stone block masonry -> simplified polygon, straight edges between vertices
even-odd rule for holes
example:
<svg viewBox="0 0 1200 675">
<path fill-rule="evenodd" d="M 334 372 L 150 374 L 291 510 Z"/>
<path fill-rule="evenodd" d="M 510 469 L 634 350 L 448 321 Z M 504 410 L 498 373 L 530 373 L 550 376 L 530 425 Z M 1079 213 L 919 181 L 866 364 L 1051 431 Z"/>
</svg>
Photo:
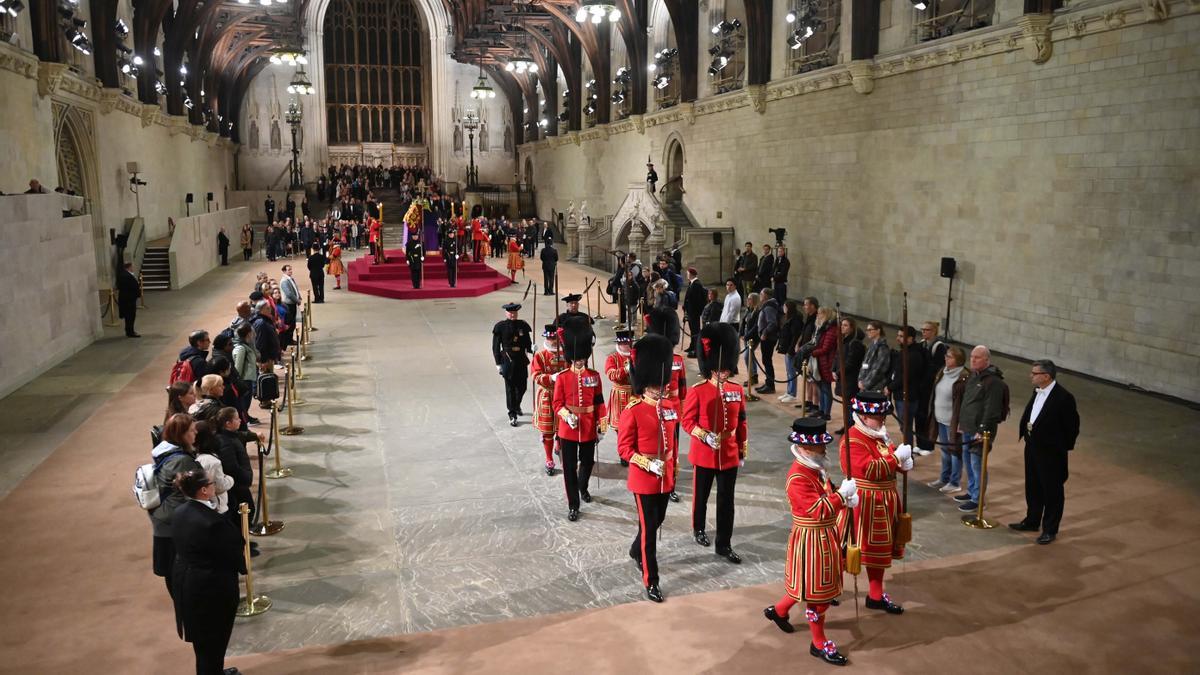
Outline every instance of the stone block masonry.
<svg viewBox="0 0 1200 675">
<path fill-rule="evenodd" d="M 931 43 L 876 59 L 872 93 L 858 94 L 844 65 L 768 84 L 761 114 L 747 92 L 735 92 L 609 125 L 608 133 L 580 131 L 578 145 L 567 138 L 528 144 L 520 152 L 532 159 L 542 215 L 585 199 L 597 216 L 615 212 L 629 180 L 643 173 L 648 154 L 663 173 L 671 146 L 682 143 L 684 199 L 701 226 L 734 226 L 738 241 L 771 242 L 768 227 L 787 227 L 792 263 L 791 294 L 813 294 L 854 314 L 900 322 L 902 292 L 909 292 L 910 322 L 944 318 L 948 282 L 937 275 L 942 255 L 959 262 L 950 330 L 952 338 L 1031 359 L 1045 356 L 1070 369 L 1195 401 L 1200 399 L 1200 349 L 1192 336 L 1200 323 L 1200 302 L 1193 296 L 1200 270 L 1200 13 L 1188 2 L 1174 2 L 1166 20 L 1146 22 L 1140 5 L 1120 2 L 1058 14 L 1053 25 L 1053 54 L 1039 66 L 1022 50 L 1020 29 L 1012 24 Z M 1023 372 L 1008 378 L 1018 389 L 1025 384 Z"/>
</svg>

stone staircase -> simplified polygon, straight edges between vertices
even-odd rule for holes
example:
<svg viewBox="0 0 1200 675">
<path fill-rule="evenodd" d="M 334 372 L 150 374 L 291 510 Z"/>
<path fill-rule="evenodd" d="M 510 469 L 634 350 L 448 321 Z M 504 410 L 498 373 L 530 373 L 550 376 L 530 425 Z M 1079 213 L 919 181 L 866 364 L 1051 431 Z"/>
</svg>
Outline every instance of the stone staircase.
<svg viewBox="0 0 1200 675">
<path fill-rule="evenodd" d="M 664 203 L 662 207 L 664 213 L 672 225 L 672 231 L 668 234 L 668 238 L 673 238 L 677 241 L 681 236 L 683 231 L 696 227 L 682 207 L 682 202 L 678 201 Z M 666 242 L 669 244 L 674 242 Z"/>
<path fill-rule="evenodd" d="M 146 248 L 141 269 L 143 287 L 144 291 L 159 290 L 170 290 L 170 284 L 169 239 L 150 243 Z"/>
</svg>

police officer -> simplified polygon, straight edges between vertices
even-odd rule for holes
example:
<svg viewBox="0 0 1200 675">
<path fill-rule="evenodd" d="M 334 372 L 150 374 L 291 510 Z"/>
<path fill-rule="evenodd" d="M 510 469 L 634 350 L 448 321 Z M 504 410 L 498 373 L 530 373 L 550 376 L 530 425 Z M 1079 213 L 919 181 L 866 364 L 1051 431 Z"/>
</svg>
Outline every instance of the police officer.
<svg viewBox="0 0 1200 675">
<path fill-rule="evenodd" d="M 423 273 L 424 250 L 423 245 L 419 239 L 415 238 L 410 238 L 406 245 L 406 259 L 409 269 L 413 288 L 417 289 L 421 288 Z"/>
<path fill-rule="evenodd" d="M 460 255 L 459 248 L 459 241 L 457 237 L 457 229 L 452 225 L 447 227 L 441 240 L 442 254 L 443 259 L 446 266 L 448 282 L 451 288 L 456 288 L 459 259 Z"/>
<path fill-rule="evenodd" d="M 505 381 L 506 403 L 511 426 L 517 427 L 517 416 L 522 415 L 521 404 L 528 383 L 529 356 L 532 352 L 531 327 L 525 321 L 518 319 L 518 313 L 521 308 L 520 303 L 509 303 L 502 306 L 506 313 L 506 319 L 495 324 L 493 331 L 492 350 L 498 372 Z"/>
</svg>

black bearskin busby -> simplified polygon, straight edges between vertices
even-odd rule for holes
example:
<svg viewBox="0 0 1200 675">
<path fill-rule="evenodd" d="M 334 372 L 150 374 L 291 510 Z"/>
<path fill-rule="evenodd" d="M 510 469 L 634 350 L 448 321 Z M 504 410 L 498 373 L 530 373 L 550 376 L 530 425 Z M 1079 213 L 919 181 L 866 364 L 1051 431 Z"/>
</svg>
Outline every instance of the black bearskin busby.
<svg viewBox="0 0 1200 675">
<path fill-rule="evenodd" d="M 727 370 L 732 374 L 738 374 L 739 340 L 737 330 L 730 324 L 714 322 L 703 328 L 700 334 L 700 348 L 698 356 L 698 365 L 702 376 L 706 379 L 712 377 L 713 373 L 720 370 Z"/>
<path fill-rule="evenodd" d="M 678 316 L 675 311 L 669 309 L 656 307 L 649 310 L 645 315 L 647 333 L 665 336 L 672 346 L 678 345 L 681 337 L 681 331 Z"/>
<path fill-rule="evenodd" d="M 673 346 L 664 336 L 649 333 L 634 344 L 631 351 L 633 364 L 632 371 L 632 390 L 635 395 L 641 395 L 647 387 L 663 387 L 670 381 L 672 374 Z"/>
<path fill-rule="evenodd" d="M 591 356 L 594 340 L 594 334 L 588 317 L 581 315 L 568 317 L 560 327 L 560 347 L 566 360 L 571 362 L 576 361 L 585 361 Z"/>
</svg>

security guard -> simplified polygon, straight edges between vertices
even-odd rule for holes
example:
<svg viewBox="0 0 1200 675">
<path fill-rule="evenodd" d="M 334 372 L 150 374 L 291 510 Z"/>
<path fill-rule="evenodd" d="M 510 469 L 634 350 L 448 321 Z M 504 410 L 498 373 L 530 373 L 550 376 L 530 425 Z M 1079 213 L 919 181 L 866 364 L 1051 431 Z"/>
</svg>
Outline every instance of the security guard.
<svg viewBox="0 0 1200 675">
<path fill-rule="evenodd" d="M 406 245 L 406 260 L 409 268 L 413 289 L 420 289 L 423 275 L 423 262 L 425 257 L 423 245 L 419 239 L 415 238 L 410 238 Z"/>
<path fill-rule="evenodd" d="M 457 231 L 454 225 L 446 228 L 445 232 L 441 241 L 441 251 L 444 262 L 446 266 L 448 283 L 451 288 L 456 288 L 459 259 L 460 255 L 459 241 L 457 237 Z"/>
<path fill-rule="evenodd" d="M 506 319 L 499 322 L 493 328 L 492 350 L 498 372 L 505 381 L 506 403 L 511 426 L 516 427 L 518 416 L 522 415 L 521 403 L 527 389 L 529 356 L 532 352 L 531 327 L 525 321 L 518 319 L 518 313 L 521 308 L 520 303 L 509 303 L 502 306 L 506 313 Z"/>
</svg>

